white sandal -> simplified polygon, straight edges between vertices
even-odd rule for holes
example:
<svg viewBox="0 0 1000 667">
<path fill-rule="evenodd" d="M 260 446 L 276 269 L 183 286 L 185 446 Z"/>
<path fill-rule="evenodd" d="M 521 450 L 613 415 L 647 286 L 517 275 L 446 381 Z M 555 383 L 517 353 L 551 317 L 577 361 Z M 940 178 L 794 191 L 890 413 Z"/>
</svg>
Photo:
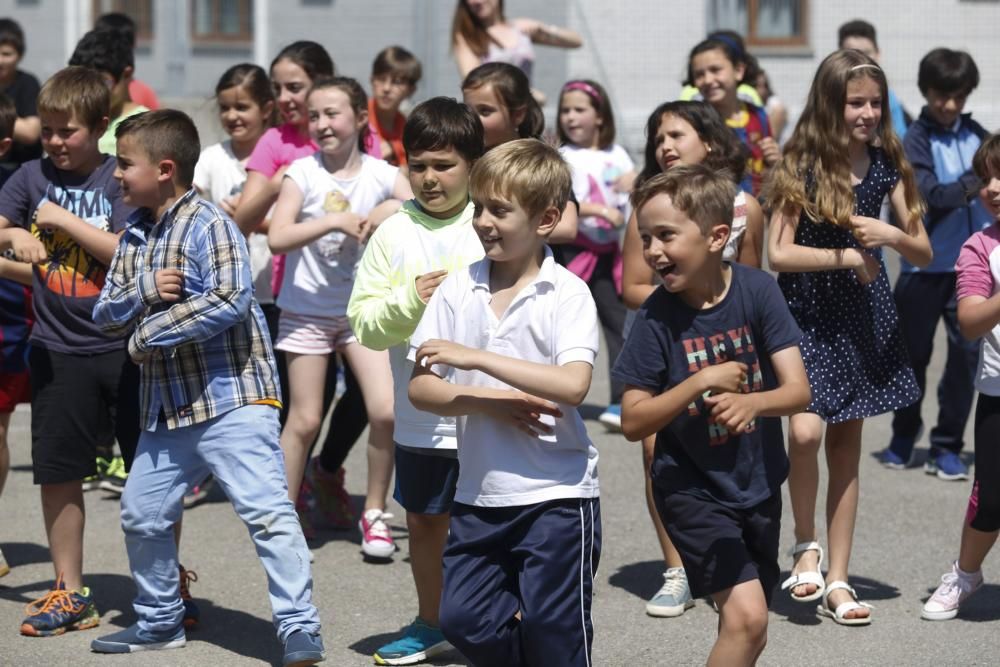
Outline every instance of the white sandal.
<svg viewBox="0 0 1000 667">
<path fill-rule="evenodd" d="M 827 587 L 821 569 L 824 557 L 824 551 L 817 541 L 811 541 L 796 544 L 792 552 L 793 559 L 806 551 L 817 551 L 819 555 L 816 570 L 801 572 L 797 574 L 793 574 L 782 583 L 781 590 L 789 590 L 799 585 L 813 584 L 818 588 L 812 593 L 798 597 L 793 591 L 789 593 L 791 599 L 797 602 L 809 602 L 822 598 Z"/>
<path fill-rule="evenodd" d="M 843 581 L 834 581 L 827 585 L 822 604 L 817 606 L 817 610 L 820 615 L 833 619 L 838 624 L 848 626 L 868 625 L 872 622 L 871 613 L 864 617 L 846 618 L 846 614 L 863 608 L 872 609 L 872 605 L 859 601 L 855 590 Z M 828 597 L 834 590 L 845 590 L 849 592 L 853 599 L 847 602 L 842 603 L 833 610 L 829 609 Z"/>
</svg>

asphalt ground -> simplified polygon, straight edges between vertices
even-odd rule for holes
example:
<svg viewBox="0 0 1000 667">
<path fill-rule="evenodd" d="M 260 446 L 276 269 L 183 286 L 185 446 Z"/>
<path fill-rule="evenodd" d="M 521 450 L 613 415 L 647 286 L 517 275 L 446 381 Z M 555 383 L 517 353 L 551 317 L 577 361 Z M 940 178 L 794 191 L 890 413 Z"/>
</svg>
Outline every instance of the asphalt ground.
<svg viewBox="0 0 1000 667">
<path fill-rule="evenodd" d="M 25 605 L 53 584 L 37 491 L 31 484 L 29 413 L 24 406 L 14 414 L 10 439 L 13 469 L 0 504 L 0 544 L 13 570 L 0 581 L 0 665 L 160 665 L 179 666 L 280 664 L 281 650 L 271 623 L 264 576 L 246 531 L 220 493 L 186 514 L 181 561 L 200 576 L 191 591 L 202 608 L 202 628 L 190 633 L 185 649 L 125 656 L 98 655 L 88 651 L 91 639 L 133 623 L 131 603 L 135 590 L 128 571 L 117 501 L 96 490 L 86 495 L 85 580 L 94 591 L 101 616 L 101 627 L 53 638 L 26 638 L 17 634 Z M 895 472 L 882 468 L 874 457 L 890 438 L 888 415 L 866 422 L 861 465 L 861 499 L 850 578 L 862 599 L 874 605 L 872 626 L 847 629 L 817 615 L 813 604 L 798 604 L 776 591 L 769 622 L 769 642 L 759 665 L 1000 665 L 1000 590 L 996 552 L 983 565 L 987 583 L 963 608 L 958 620 L 931 623 L 920 619 L 920 607 L 956 554 L 970 482 L 943 482 L 916 469 Z M 594 665 L 702 665 L 715 638 L 717 616 L 704 600 L 678 619 L 657 619 L 644 615 L 644 601 L 662 584 L 663 565 L 643 500 L 640 447 L 606 431 L 596 420 L 607 396 L 607 364 L 599 360 L 591 393 L 582 411 L 599 452 L 604 541 L 593 608 L 595 629 Z M 322 533 L 315 543 L 314 594 L 321 613 L 329 666 L 371 665 L 370 654 L 412 620 L 416 605 L 407 556 L 407 538 L 402 509 L 390 502 L 393 532 L 399 549 L 391 563 L 379 565 L 362 562 L 358 533 Z M 347 487 L 360 507 L 364 486 L 364 447 L 358 445 L 347 462 Z M 924 404 L 925 421 L 936 417 L 935 386 L 943 364 L 943 352 L 936 353 L 929 371 L 930 394 Z M 785 493 L 781 564 L 786 577 L 793 540 L 789 504 Z M 453 651 L 430 664 L 466 665 Z M 966 450 L 972 455 L 971 432 L 968 428 Z M 823 511 L 825 480 L 817 507 Z M 921 462 L 928 443 L 920 442 Z M 826 544 L 821 520 L 819 540 Z M 944 350 L 940 331 L 937 350 Z"/>
</svg>

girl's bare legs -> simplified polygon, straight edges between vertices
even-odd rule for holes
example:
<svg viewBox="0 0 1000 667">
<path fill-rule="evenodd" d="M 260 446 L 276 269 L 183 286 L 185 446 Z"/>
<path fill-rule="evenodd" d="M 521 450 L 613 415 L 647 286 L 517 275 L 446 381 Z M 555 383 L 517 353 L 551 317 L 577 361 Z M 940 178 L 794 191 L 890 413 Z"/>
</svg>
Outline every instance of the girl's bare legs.
<svg viewBox="0 0 1000 667">
<path fill-rule="evenodd" d="M 813 413 L 798 413 L 790 417 L 788 438 L 789 442 L 788 453 L 790 461 L 788 484 L 793 514 L 795 539 L 796 543 L 809 542 L 816 539 L 815 512 L 819 480 L 818 453 L 822 437 L 822 419 Z M 799 554 L 791 572 L 795 574 L 806 571 L 815 571 L 818 566 L 818 553 L 814 551 L 807 551 Z M 792 588 L 792 595 L 802 597 L 814 593 L 817 588 L 815 584 L 802 584 Z"/>
<path fill-rule="evenodd" d="M 354 341 L 341 350 L 355 376 L 362 391 L 369 422 L 369 437 L 367 450 L 368 470 L 366 500 L 364 510 L 385 508 L 394 467 L 393 418 L 393 381 L 387 352 L 371 350 Z"/>
<path fill-rule="evenodd" d="M 10 456 L 7 442 L 8 438 L 7 436 L 12 413 L 0 413 L 0 495 L 2 495 L 9 471 L 10 467 Z"/>
<path fill-rule="evenodd" d="M 1000 531 L 983 532 L 969 526 L 967 521 L 963 526 L 958 566 L 963 572 L 972 573 L 979 571 L 983 562 L 997 540 Z"/>
<path fill-rule="evenodd" d="M 289 496 L 293 503 L 297 500 L 310 446 L 317 436 L 322 422 L 323 392 L 329 355 L 308 355 L 286 352 L 289 389 L 288 396 L 289 403 L 288 416 L 280 437 L 280 443 L 284 454 Z"/>
<path fill-rule="evenodd" d="M 653 459 L 655 446 L 655 435 L 642 439 L 643 459 L 645 486 L 645 493 L 648 511 L 656 533 L 667 568 L 679 568 L 683 567 L 680 555 L 674 547 L 665 529 L 654 502 L 652 481 L 650 475 L 650 468 Z"/>
<path fill-rule="evenodd" d="M 829 478 L 827 494 L 827 512 L 829 567 L 827 575 L 827 581 L 848 581 L 848 570 L 859 498 L 859 468 L 863 419 L 828 425 L 826 435 L 826 454 Z M 841 589 L 832 592 L 829 597 L 830 610 L 852 599 L 848 591 Z M 846 613 L 845 618 L 861 618 L 871 614 L 866 607 Z"/>
</svg>

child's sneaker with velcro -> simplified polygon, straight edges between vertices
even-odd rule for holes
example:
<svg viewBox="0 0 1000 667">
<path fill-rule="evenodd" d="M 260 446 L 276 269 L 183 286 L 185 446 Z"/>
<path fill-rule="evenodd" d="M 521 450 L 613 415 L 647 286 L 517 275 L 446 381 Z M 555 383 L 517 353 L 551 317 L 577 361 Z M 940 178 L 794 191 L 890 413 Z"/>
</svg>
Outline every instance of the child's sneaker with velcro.
<svg viewBox="0 0 1000 667">
<path fill-rule="evenodd" d="M 180 648 L 186 645 L 186 639 L 183 624 L 179 625 L 173 630 L 165 632 L 153 632 L 140 628 L 136 623 L 125 629 L 96 639 L 91 642 L 91 650 L 100 653 L 128 653 L 144 651 Z"/>
</svg>

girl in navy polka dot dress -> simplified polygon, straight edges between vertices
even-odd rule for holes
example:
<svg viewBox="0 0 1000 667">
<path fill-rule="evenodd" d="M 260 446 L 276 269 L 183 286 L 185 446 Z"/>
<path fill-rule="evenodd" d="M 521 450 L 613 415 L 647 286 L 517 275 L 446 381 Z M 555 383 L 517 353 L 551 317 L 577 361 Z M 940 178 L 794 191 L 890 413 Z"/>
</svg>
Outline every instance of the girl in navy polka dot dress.
<svg viewBox="0 0 1000 667">
<path fill-rule="evenodd" d="M 779 164 L 774 169 L 764 195 L 774 212 L 770 225 L 768 253 L 771 268 L 780 272 L 779 284 L 803 333 L 801 348 L 812 390 L 812 402 L 807 411 L 789 418 L 790 491 L 796 538 L 792 576 L 782 585 L 796 601 L 822 600 L 817 611 L 841 624 L 860 625 L 871 623 L 870 608 L 859 601 L 847 578 L 858 500 L 858 477 L 863 419 L 912 404 L 920 394 L 904 348 L 881 248 L 892 247 L 915 266 L 927 266 L 933 255 L 921 219 L 923 208 L 911 169 L 882 104 L 889 98 L 886 79 L 878 64 L 857 50 L 842 50 L 829 55 L 818 68 L 803 114 Z M 825 580 L 821 573 L 823 550 L 817 542 L 814 518 L 819 476 L 817 459 L 825 421 L 825 446 L 829 472 L 827 514 L 830 565 Z M 899 227 L 878 220 L 881 203 L 888 195 Z"/>
</svg>

